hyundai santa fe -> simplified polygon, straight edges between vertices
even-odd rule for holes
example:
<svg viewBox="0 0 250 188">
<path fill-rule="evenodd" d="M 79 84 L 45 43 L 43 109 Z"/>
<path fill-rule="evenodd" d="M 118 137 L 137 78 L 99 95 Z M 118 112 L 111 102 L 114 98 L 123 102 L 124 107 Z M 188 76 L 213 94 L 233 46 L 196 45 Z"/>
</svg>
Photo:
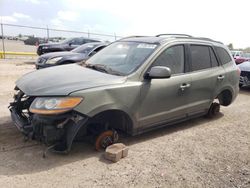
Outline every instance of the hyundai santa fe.
<svg viewBox="0 0 250 188">
<path fill-rule="evenodd" d="M 75 64 L 49 68 L 32 72 L 25 75 L 16 82 L 14 101 L 9 106 L 12 118 L 16 126 L 26 137 L 41 141 L 54 151 L 63 152 L 69 152 L 73 141 L 77 139 L 83 139 L 93 142 L 97 150 L 104 148 L 118 140 L 120 134 L 136 135 L 164 126 L 184 121 L 193 118 L 205 115 L 212 116 L 218 113 L 221 105 L 228 106 L 235 100 L 239 90 L 239 79 L 240 73 L 227 47 L 221 43 L 207 38 L 198 38 L 187 35 L 162 34 L 155 36 L 136 36 L 124 38 L 114 42 L 92 57 L 83 65 Z"/>
</svg>

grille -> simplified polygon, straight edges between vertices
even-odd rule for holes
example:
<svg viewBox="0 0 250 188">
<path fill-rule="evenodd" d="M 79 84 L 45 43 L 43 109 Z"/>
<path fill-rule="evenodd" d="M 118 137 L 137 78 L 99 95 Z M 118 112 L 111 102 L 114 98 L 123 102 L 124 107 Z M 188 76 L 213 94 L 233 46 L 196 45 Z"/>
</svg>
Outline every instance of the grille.
<svg viewBox="0 0 250 188">
<path fill-rule="evenodd" d="M 247 77 L 249 81 L 250 79 L 250 72 L 245 71 L 241 71 L 241 76 L 243 77 Z"/>
</svg>

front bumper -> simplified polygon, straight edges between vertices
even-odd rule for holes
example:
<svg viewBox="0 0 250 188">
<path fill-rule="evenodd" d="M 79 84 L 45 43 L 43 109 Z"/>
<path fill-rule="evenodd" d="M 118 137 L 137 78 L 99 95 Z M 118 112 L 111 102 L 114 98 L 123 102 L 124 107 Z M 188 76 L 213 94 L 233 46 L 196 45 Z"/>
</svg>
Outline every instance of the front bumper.
<svg viewBox="0 0 250 188">
<path fill-rule="evenodd" d="M 18 130 L 22 132 L 25 136 L 29 136 L 27 135 L 32 131 L 32 127 L 30 123 L 29 123 L 27 119 L 26 119 L 18 113 L 16 109 L 14 108 L 10 108 L 11 116 L 11 118 Z"/>
<path fill-rule="evenodd" d="M 247 77 L 242 77 L 241 75 L 239 83 L 241 84 L 239 85 L 245 86 L 249 86 L 250 84 L 250 82 Z"/>
<path fill-rule="evenodd" d="M 54 66 L 56 66 L 56 64 L 52 65 L 54 64 L 37 64 L 35 65 L 37 70 L 40 69 L 46 68 Z"/>
<path fill-rule="evenodd" d="M 241 86 L 249 86 L 250 84 L 250 72 L 245 71 L 241 71 L 241 73 L 239 83 Z"/>
<path fill-rule="evenodd" d="M 89 118 L 86 116 L 74 111 L 72 111 L 62 114 L 48 115 L 44 115 L 34 114 L 29 112 L 29 108 L 35 97 L 29 97 L 25 95 L 21 90 L 14 97 L 14 102 L 10 103 L 9 109 L 11 114 L 11 117 L 15 125 L 19 131 L 23 133 L 26 138 L 36 140 L 42 142 L 50 148 L 57 152 L 61 152 L 66 153 L 70 151 L 74 139 L 75 139 L 81 128 L 81 134 L 84 135 L 87 133 L 87 123 Z"/>
<path fill-rule="evenodd" d="M 68 153 L 71 149 L 72 144 L 76 136 L 80 129 L 86 125 L 88 118 L 78 114 L 70 113 L 65 114 L 61 115 L 49 116 L 43 116 L 35 114 L 32 117 L 30 122 L 19 114 L 18 111 L 10 107 L 11 117 L 15 125 L 18 129 L 20 131 L 28 138 L 39 141 L 46 145 L 53 150 L 59 152 Z"/>
</svg>

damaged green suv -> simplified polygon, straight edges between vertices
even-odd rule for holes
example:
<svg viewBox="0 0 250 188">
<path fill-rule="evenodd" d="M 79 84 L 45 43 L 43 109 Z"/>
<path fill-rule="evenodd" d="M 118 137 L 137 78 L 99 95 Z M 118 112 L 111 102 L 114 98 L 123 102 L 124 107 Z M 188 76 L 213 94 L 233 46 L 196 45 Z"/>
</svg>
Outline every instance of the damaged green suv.
<svg viewBox="0 0 250 188">
<path fill-rule="evenodd" d="M 187 35 L 165 34 L 152 37 L 128 37 L 114 42 L 91 58 L 83 65 L 65 65 L 32 72 L 25 75 L 16 82 L 14 101 L 10 105 L 11 116 L 17 128 L 28 138 L 39 140 L 55 150 L 63 152 L 69 152 L 73 141 L 77 139 L 85 139 L 93 142 L 97 150 L 108 146 L 118 140 L 118 135 L 123 133 L 131 135 L 140 134 L 150 130 L 171 124 L 176 123 L 207 114 L 211 116 L 216 114 L 220 109 L 220 105 L 227 106 L 231 104 L 238 94 L 240 73 L 229 51 L 222 43 L 205 38 L 197 38 Z"/>
</svg>

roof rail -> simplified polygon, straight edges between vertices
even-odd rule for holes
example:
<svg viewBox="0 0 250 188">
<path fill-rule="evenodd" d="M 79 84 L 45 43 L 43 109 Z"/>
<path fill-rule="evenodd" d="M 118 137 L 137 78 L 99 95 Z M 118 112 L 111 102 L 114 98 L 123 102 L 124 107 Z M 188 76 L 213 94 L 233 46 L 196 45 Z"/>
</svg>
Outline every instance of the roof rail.
<svg viewBox="0 0 250 188">
<path fill-rule="evenodd" d="M 159 34 L 157 35 L 156 36 L 156 37 L 165 36 L 175 36 L 182 37 L 180 36 L 185 37 L 193 37 L 191 35 L 183 34 Z"/>
<path fill-rule="evenodd" d="M 213 40 L 213 39 L 208 38 L 204 37 L 194 37 L 190 35 L 184 34 L 159 34 L 155 36 L 157 37 L 166 35 L 167 36 L 175 36 L 177 38 L 190 38 L 194 39 L 203 40 L 214 42 L 216 42 L 222 44 L 224 44 L 222 42 Z"/>
<path fill-rule="evenodd" d="M 208 38 L 204 37 L 193 37 L 193 39 L 204 40 L 208 41 L 215 42 L 222 44 L 224 44 L 222 42 L 213 40 L 213 39 Z"/>
<path fill-rule="evenodd" d="M 135 36 L 131 35 L 133 36 L 129 36 L 118 39 L 121 40 L 129 38 L 134 38 L 141 37 L 145 37 L 147 36 L 143 36 L 133 35 Z"/>
</svg>

